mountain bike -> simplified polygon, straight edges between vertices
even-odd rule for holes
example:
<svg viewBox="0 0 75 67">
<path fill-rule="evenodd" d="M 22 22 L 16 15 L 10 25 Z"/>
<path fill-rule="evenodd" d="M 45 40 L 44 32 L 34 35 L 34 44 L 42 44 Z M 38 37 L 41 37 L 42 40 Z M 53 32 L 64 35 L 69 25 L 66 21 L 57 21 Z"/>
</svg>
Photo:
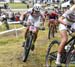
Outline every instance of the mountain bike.
<svg viewBox="0 0 75 67">
<path fill-rule="evenodd" d="M 65 67 L 74 67 L 75 65 L 74 66 L 75 62 L 75 53 L 74 52 L 72 53 L 73 50 L 75 50 L 75 34 L 74 36 L 75 32 L 75 29 L 74 29 L 70 27 L 66 27 L 69 29 L 67 30 L 69 34 L 71 37 L 65 45 L 66 45 L 61 56 L 61 60 L 60 60 L 62 64 L 65 64 Z M 57 40 L 53 40 L 49 45 L 48 49 L 47 50 L 45 61 L 46 63 L 46 67 L 56 67 L 57 65 L 55 63 L 57 56 L 57 50 L 60 43 L 61 42 Z"/>
<path fill-rule="evenodd" d="M 50 38 L 55 36 L 55 34 L 57 31 L 57 25 L 53 24 L 55 23 L 50 23 L 49 27 L 47 28 L 49 28 L 48 35 L 48 39 L 50 39 Z"/>
<path fill-rule="evenodd" d="M 42 30 L 44 30 L 44 28 L 38 28 L 33 25 L 32 25 L 30 26 L 29 27 L 29 32 L 27 33 L 27 37 L 25 42 L 24 43 L 24 48 L 23 57 L 22 58 L 23 62 L 26 62 L 31 48 L 32 51 L 34 47 L 33 46 L 33 41 L 35 37 L 35 32 L 36 34 L 37 29 Z M 33 47 L 33 48 L 32 49 L 32 47 Z"/>
</svg>

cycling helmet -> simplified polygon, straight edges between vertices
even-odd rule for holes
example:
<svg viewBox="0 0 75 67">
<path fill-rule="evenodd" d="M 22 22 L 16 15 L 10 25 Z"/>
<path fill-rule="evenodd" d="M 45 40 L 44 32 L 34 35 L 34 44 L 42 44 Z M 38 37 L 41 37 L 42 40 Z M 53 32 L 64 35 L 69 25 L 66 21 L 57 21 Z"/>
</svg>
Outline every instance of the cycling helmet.
<svg viewBox="0 0 75 67">
<path fill-rule="evenodd" d="M 75 22 L 75 10 L 71 11 L 69 11 L 69 13 L 66 17 L 67 19 L 73 22 Z"/>
<path fill-rule="evenodd" d="M 33 9 L 36 11 L 40 11 L 41 9 L 41 5 L 39 4 L 34 4 Z"/>
</svg>

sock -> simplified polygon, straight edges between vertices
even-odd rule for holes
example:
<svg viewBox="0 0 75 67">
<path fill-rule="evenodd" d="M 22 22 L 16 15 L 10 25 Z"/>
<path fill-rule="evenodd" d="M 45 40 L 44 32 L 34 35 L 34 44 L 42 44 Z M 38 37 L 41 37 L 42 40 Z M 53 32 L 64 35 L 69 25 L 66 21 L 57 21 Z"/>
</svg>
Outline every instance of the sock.
<svg viewBox="0 0 75 67">
<path fill-rule="evenodd" d="M 61 65 L 60 61 L 61 55 L 62 54 L 57 53 L 56 63 L 57 65 Z"/>
</svg>

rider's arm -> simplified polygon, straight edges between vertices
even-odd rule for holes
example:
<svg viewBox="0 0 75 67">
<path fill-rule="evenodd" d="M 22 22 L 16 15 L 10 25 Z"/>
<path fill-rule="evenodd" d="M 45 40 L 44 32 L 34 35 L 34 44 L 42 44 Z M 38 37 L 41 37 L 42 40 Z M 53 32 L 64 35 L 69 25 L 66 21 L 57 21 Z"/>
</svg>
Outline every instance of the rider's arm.
<svg viewBox="0 0 75 67">
<path fill-rule="evenodd" d="M 43 23 L 43 27 L 45 24 L 45 16 L 41 14 L 41 16 Z"/>
<path fill-rule="evenodd" d="M 25 12 L 21 14 L 20 18 L 21 22 L 23 20 L 26 15 L 27 17 L 29 13 L 30 15 L 32 11 L 32 8 L 29 9 Z"/>
<path fill-rule="evenodd" d="M 64 18 L 63 16 L 59 17 L 58 21 L 60 21 L 58 22 L 66 26 L 67 25 L 64 21 L 63 22 Z"/>
<path fill-rule="evenodd" d="M 24 18 L 27 14 L 27 12 L 25 12 L 21 14 L 20 19 L 22 22 Z"/>
<path fill-rule="evenodd" d="M 71 10 L 75 10 L 75 5 L 74 5 L 69 9 Z"/>
<path fill-rule="evenodd" d="M 65 19 L 66 19 L 66 17 L 73 11 L 71 10 L 67 10 L 61 17 L 60 16 L 58 20 L 61 24 L 66 25 L 67 25 L 66 22 L 62 21 Z"/>
<path fill-rule="evenodd" d="M 31 14 L 28 16 L 27 23 L 25 24 L 30 25 L 34 25 L 33 20 L 34 20 Z"/>
</svg>

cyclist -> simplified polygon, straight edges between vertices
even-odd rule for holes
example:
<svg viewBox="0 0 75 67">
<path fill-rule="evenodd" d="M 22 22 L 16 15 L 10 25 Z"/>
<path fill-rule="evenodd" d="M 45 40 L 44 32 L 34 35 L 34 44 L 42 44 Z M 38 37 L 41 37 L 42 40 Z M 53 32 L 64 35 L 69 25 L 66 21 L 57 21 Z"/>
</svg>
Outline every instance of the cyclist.
<svg viewBox="0 0 75 67">
<path fill-rule="evenodd" d="M 72 7 L 68 10 L 60 17 L 59 17 L 58 21 L 60 22 L 59 29 L 61 38 L 61 42 L 58 48 L 57 58 L 55 63 L 57 64 L 57 67 L 61 67 L 61 65 L 60 58 L 61 60 L 61 55 L 65 46 L 65 42 L 66 43 L 68 39 L 67 33 L 66 29 L 67 31 L 67 27 L 66 26 L 70 24 L 73 24 L 75 21 L 75 7 L 74 3 L 75 5 L 75 0 L 71 0 Z"/>
<path fill-rule="evenodd" d="M 38 29 L 41 23 L 40 21 L 42 18 L 43 24 L 44 27 L 45 18 L 41 13 L 41 11 L 40 13 L 41 8 L 39 4 L 36 4 L 32 7 L 34 8 L 29 9 L 31 10 L 27 12 L 26 13 L 21 15 L 20 20 L 23 20 L 23 18 L 26 14 L 27 16 L 28 14 L 27 25 L 31 24 L 35 24 L 33 25 L 36 26 Z M 34 50 L 34 44 L 37 38 L 38 30 L 37 28 L 37 32 L 34 34 L 36 35 L 34 39 L 33 45 L 32 46 L 32 50 Z M 25 34 L 25 39 L 26 39 L 28 31 L 29 31 L 29 27 L 27 27 Z"/>
<path fill-rule="evenodd" d="M 59 5 L 54 5 L 55 11 L 58 15 L 59 17 L 61 14 L 61 9 L 57 6 Z"/>
<path fill-rule="evenodd" d="M 58 15 L 55 11 L 54 7 L 52 6 L 53 7 L 49 7 L 51 8 L 49 13 L 48 14 L 49 22 L 48 23 L 48 27 L 50 27 L 50 24 L 53 24 L 56 29 L 56 27 L 58 16 Z M 55 31 L 56 31 L 56 30 L 55 29 Z"/>
</svg>

